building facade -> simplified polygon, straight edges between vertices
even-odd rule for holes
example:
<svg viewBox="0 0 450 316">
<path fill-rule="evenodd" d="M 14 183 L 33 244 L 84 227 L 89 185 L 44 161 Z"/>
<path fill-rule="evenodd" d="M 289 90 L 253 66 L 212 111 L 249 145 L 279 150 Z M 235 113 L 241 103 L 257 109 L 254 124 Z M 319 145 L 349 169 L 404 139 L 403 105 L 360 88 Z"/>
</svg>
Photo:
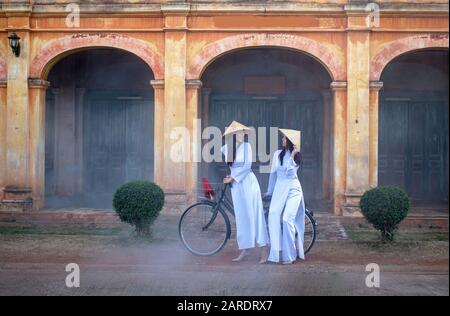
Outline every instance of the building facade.
<svg viewBox="0 0 450 316">
<path fill-rule="evenodd" d="M 302 130 L 302 149 L 304 160 L 301 176 L 307 201 L 319 209 L 350 216 L 358 214 L 359 197 L 371 186 L 391 184 L 403 187 L 416 205 L 448 207 L 448 45 L 448 0 L 391 1 L 327 0 L 305 1 L 205 1 L 101 0 L 96 1 L 52 0 L 0 0 L 0 210 L 38 210 L 51 206 L 107 207 L 114 189 L 125 181 L 142 178 L 154 181 L 165 189 L 168 203 L 183 204 L 195 198 L 200 177 L 218 178 L 227 171 L 222 164 L 198 162 L 193 158 L 208 141 L 197 136 L 207 126 L 225 127 L 233 118 L 255 127 L 277 126 Z M 192 134 L 181 152 L 172 152 L 179 140 L 176 132 L 181 126 Z M 19 36 L 20 54 L 13 53 L 8 37 L 14 33 Z M 191 157 L 189 162 L 177 162 L 173 155 Z M 267 175 L 257 174 L 263 187 L 267 181 Z M 262 158 L 254 166 L 265 165 Z"/>
</svg>

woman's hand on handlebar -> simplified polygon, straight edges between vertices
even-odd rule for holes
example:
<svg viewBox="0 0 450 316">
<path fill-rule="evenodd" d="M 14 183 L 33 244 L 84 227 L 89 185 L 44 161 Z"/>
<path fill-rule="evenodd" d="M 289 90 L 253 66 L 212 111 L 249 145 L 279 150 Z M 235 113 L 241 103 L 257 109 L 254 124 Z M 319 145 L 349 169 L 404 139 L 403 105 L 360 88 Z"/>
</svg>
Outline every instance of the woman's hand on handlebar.
<svg viewBox="0 0 450 316">
<path fill-rule="evenodd" d="M 223 183 L 226 184 L 231 184 L 235 181 L 233 177 L 232 179 L 232 177 L 228 175 L 229 176 L 227 176 L 223 179 Z"/>
</svg>

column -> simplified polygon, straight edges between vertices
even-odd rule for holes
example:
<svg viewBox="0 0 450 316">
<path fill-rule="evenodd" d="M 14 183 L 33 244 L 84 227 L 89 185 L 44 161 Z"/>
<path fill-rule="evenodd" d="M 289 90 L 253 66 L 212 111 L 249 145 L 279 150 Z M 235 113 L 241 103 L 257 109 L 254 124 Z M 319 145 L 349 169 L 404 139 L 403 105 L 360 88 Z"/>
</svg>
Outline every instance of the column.
<svg viewBox="0 0 450 316">
<path fill-rule="evenodd" d="M 164 175 L 164 109 L 164 95 L 165 97 L 164 88 L 164 80 L 152 80 L 150 83 L 154 90 L 154 182 L 161 186 L 161 187 L 165 188 Z"/>
<path fill-rule="evenodd" d="M 188 144 L 190 161 L 186 165 L 186 186 L 187 200 L 190 204 L 197 200 L 197 192 L 200 187 L 198 180 L 199 165 L 201 164 L 201 126 L 199 118 L 200 98 L 200 90 L 202 86 L 202 82 L 199 80 L 186 80 L 186 126 L 189 132 L 190 138 L 190 144 Z"/>
<path fill-rule="evenodd" d="M 33 210 L 37 210 L 44 207 L 45 186 L 45 126 L 46 90 L 50 84 L 46 81 L 38 79 L 29 80 L 29 92 L 30 100 L 29 104 L 30 122 L 30 140 L 29 171 L 30 185 L 32 190 Z"/>
<path fill-rule="evenodd" d="M 165 17 L 165 74 L 164 105 L 165 109 L 164 114 L 164 180 L 166 192 L 175 196 L 175 200 L 182 200 L 186 190 L 185 151 L 182 129 L 186 127 L 186 95 L 185 80 L 186 66 L 187 16 L 190 6 L 186 3 L 167 3 L 162 5 L 162 11 Z"/>
<path fill-rule="evenodd" d="M 30 21 L 29 17 L 31 10 L 30 6 L 17 3 L 12 3 L 4 8 L 3 12 L 7 17 L 7 24 L 6 29 L 10 32 L 15 32 L 20 38 L 20 54 L 17 58 L 16 56 L 7 45 L 7 62 L 8 66 L 7 87 L 6 120 L 6 170 L 4 188 L 4 195 L 0 207 L 6 210 L 15 211 L 25 211 L 31 209 L 31 192 L 29 174 L 29 121 L 30 115 L 29 110 L 28 77 L 29 61 L 30 41 L 29 37 Z"/>
<path fill-rule="evenodd" d="M 369 187 L 369 95 L 370 45 L 370 29 L 367 24 L 366 18 L 368 13 L 365 9 L 365 4 L 354 4 L 346 6 L 348 31 L 347 32 L 347 80 L 348 84 L 347 97 L 347 160 L 346 201 L 343 210 L 343 215 L 354 216 L 360 216 L 359 207 L 359 201 L 361 196 Z"/>
<path fill-rule="evenodd" d="M 334 201 L 333 206 L 335 214 L 340 215 L 342 214 L 342 207 L 345 201 L 346 172 L 347 136 L 346 127 L 347 129 L 347 114 L 346 110 L 347 104 L 347 82 L 343 81 L 335 81 L 330 84 L 332 92 L 333 103 L 332 114 L 333 119 L 332 126 L 333 142 L 332 146 L 333 152 L 333 189 Z"/>
<path fill-rule="evenodd" d="M 370 187 L 376 187 L 378 184 L 378 144 L 379 104 L 379 91 L 383 88 L 383 83 L 379 81 L 371 81 L 370 84 L 370 114 L 369 112 L 370 120 L 369 137 L 370 137 L 369 160 L 369 183 Z"/>
<path fill-rule="evenodd" d="M 6 119 L 7 125 L 6 133 L 7 153 L 7 181 L 8 185 L 22 188 L 27 186 L 27 171 L 28 167 L 27 163 L 28 153 L 28 120 L 29 116 L 28 109 L 28 65 L 27 61 L 28 55 L 27 49 L 25 43 L 28 42 L 28 33 L 22 32 L 16 32 L 21 38 L 21 54 L 18 58 L 9 51 L 8 58 L 9 72 L 8 70 Z"/>
</svg>

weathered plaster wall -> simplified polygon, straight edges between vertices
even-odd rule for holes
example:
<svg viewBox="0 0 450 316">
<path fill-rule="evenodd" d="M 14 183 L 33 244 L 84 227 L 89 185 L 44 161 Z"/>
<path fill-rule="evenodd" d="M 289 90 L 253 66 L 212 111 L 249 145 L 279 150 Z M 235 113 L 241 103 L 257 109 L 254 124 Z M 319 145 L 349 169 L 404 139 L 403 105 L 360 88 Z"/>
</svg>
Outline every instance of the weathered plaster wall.
<svg viewBox="0 0 450 316">
<path fill-rule="evenodd" d="M 322 37 L 317 34 L 308 34 L 274 33 L 260 33 L 240 34 L 236 35 L 227 33 L 214 33 L 214 37 L 209 34 L 190 34 L 189 41 L 187 75 L 189 79 L 199 78 L 207 66 L 214 60 L 224 54 L 240 48 L 261 46 L 272 47 L 289 48 L 312 55 L 322 63 L 328 71 L 334 80 L 341 80 L 345 78 L 345 57 L 343 41 L 345 42 L 345 37 L 327 36 Z"/>
<path fill-rule="evenodd" d="M 98 1 L 80 1 L 82 10 L 80 28 L 66 27 L 64 4 L 74 1 L 35 0 L 31 7 L 28 1 L 0 1 L 0 82 L 7 79 L 7 85 L 0 83 L 0 133 L 0 178 L 0 185 L 35 186 L 43 182 L 37 170 L 39 159 L 27 159 L 35 154 L 40 143 L 29 136 L 42 121 L 42 107 L 36 106 L 45 94 L 45 83 L 34 92 L 28 89 L 28 78 L 45 79 L 53 64 L 73 51 L 95 47 L 113 47 L 129 51 L 141 58 L 151 67 L 156 80 L 151 83 L 155 90 L 155 178 L 169 191 L 184 193 L 196 180 L 195 164 L 184 165 L 168 162 L 169 148 L 173 141 L 168 133 L 177 126 L 190 126 L 190 120 L 198 116 L 197 107 L 199 82 L 195 82 L 211 62 L 231 51 L 253 46 L 283 47 L 303 52 L 312 56 L 322 63 L 333 79 L 334 187 L 336 213 L 344 204 L 353 208 L 361 192 L 367 187 L 375 184 L 377 161 L 376 155 L 377 95 L 381 85 L 378 81 L 383 70 L 392 59 L 409 51 L 431 48 L 448 49 L 448 0 L 415 1 L 378 1 L 382 10 L 379 25 L 367 28 L 365 4 L 354 0 L 349 6 L 347 0 L 333 1 L 262 1 L 255 3 L 232 1 L 200 1 L 172 4 L 167 1 L 137 0 L 108 0 L 109 5 L 103 5 Z M 21 36 L 22 54 L 18 59 L 10 53 L 6 35 L 13 29 Z M 36 192 L 42 192 L 41 188 L 34 188 Z"/>
</svg>

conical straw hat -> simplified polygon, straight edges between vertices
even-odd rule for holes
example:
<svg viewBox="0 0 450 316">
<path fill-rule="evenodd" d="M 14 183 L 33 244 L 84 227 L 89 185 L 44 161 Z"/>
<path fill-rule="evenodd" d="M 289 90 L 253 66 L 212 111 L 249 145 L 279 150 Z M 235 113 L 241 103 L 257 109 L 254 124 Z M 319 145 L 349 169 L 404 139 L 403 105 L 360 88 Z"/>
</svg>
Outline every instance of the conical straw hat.
<svg viewBox="0 0 450 316">
<path fill-rule="evenodd" d="M 296 145 L 296 149 L 300 151 L 301 145 L 301 131 L 297 130 L 287 129 L 281 129 L 280 127 L 280 132 L 284 134 L 293 144 L 295 147 Z"/>
<path fill-rule="evenodd" d="M 226 130 L 223 136 L 241 131 L 250 131 L 252 130 L 248 127 L 234 120 Z"/>
</svg>

